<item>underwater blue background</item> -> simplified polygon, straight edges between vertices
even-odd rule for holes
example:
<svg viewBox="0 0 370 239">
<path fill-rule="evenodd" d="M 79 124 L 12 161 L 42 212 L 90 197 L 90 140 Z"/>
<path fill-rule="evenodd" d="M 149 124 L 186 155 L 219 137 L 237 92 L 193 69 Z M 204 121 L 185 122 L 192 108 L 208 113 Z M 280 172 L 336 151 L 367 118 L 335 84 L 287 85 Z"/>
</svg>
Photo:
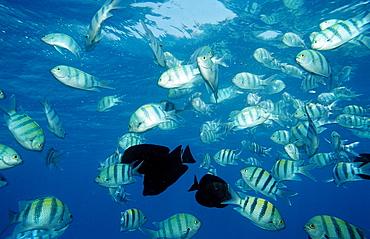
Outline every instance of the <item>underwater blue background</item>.
<svg viewBox="0 0 370 239">
<path fill-rule="evenodd" d="M 335 18 L 344 20 L 370 9 L 367 1 L 306 1 L 301 10 L 294 12 L 285 7 L 282 1 L 255 1 L 261 8 L 259 14 L 253 15 L 244 10 L 254 1 L 219 1 L 213 0 L 191 1 L 161 1 L 152 4 L 135 5 L 146 1 L 121 1 L 123 9 L 111 11 L 114 16 L 104 23 L 102 32 L 105 36 L 92 52 L 84 53 L 81 62 L 68 52 L 62 55 L 40 40 L 46 34 L 60 32 L 72 36 L 82 48 L 87 29 L 94 14 L 105 1 L 81 0 L 36 0 L 32 1 L 14 0 L 0 0 L 0 87 L 8 98 L 15 93 L 18 105 L 45 130 L 46 143 L 42 152 L 34 152 L 24 149 L 15 141 L 5 125 L 5 121 L 0 117 L 0 142 L 15 149 L 24 160 L 24 164 L 1 172 L 10 184 L 0 190 L 0 229 L 7 225 L 7 210 L 18 211 L 18 201 L 31 199 L 46 195 L 52 195 L 63 201 L 70 209 L 74 220 L 61 238 L 148 238 L 141 232 L 120 232 L 120 213 L 127 209 L 126 205 L 121 206 L 111 199 L 106 188 L 98 186 L 93 180 L 97 176 L 99 163 L 115 151 L 118 138 L 128 132 L 128 122 L 132 113 L 142 105 L 167 99 L 167 91 L 157 86 L 158 77 L 166 70 L 156 65 L 146 37 L 142 37 L 142 28 L 136 26 L 143 19 L 166 50 L 185 62 L 198 47 L 210 45 L 218 57 L 228 52 L 228 68 L 219 67 L 220 89 L 232 85 L 231 80 L 239 71 L 269 76 L 278 72 L 260 65 L 252 56 L 255 49 L 262 47 L 273 53 L 280 60 L 296 66 L 294 58 L 301 48 L 288 48 L 281 41 L 281 35 L 274 39 L 264 40 L 255 36 L 267 30 L 298 33 L 309 44 L 308 35 L 314 31 L 319 31 L 318 24 L 325 20 Z M 279 197 L 276 202 L 268 198 L 281 212 L 286 224 L 286 229 L 276 232 L 264 231 L 233 210 L 233 204 L 222 209 L 208 208 L 199 205 L 194 198 L 195 192 L 187 192 L 193 182 L 194 174 L 200 179 L 207 171 L 198 167 L 201 161 L 199 154 L 209 153 L 211 157 L 219 150 L 225 148 L 238 150 L 242 148 L 240 142 L 248 137 L 244 131 L 238 131 L 213 144 L 204 144 L 199 139 L 199 127 L 204 121 L 218 119 L 227 122 L 229 112 L 246 107 L 246 93 L 233 99 L 220 103 L 211 116 L 199 115 L 191 111 L 185 112 L 183 127 L 170 131 L 154 129 L 144 133 L 147 143 L 163 145 L 173 149 L 179 145 L 189 145 L 197 163 L 189 166 L 187 173 L 163 193 L 156 196 L 142 196 L 142 178 L 137 183 L 125 186 L 131 200 L 130 205 L 143 211 L 148 219 L 144 227 L 155 229 L 153 222 L 163 220 L 176 213 L 185 212 L 193 214 L 202 221 L 202 226 L 195 238 L 308 238 L 302 227 L 311 216 L 326 214 L 335 216 L 361 227 L 370 229 L 368 222 L 370 210 L 369 197 L 370 182 L 365 180 L 346 184 L 347 189 L 324 181 L 330 179 L 333 165 L 311 171 L 318 183 L 301 176 L 302 182 L 285 182 L 289 189 L 299 194 L 291 198 L 292 206 L 287 205 Z M 338 106 L 356 104 L 365 107 L 369 106 L 369 60 L 370 50 L 363 45 L 351 46 L 323 52 L 335 72 L 346 66 L 353 66 L 351 79 L 343 84 L 361 96 L 351 102 L 341 101 Z M 56 66 L 61 64 L 75 67 L 102 79 L 112 81 L 111 85 L 115 90 L 101 89 L 101 92 L 90 92 L 67 87 L 56 80 L 49 71 Z M 324 139 L 329 139 L 331 131 L 336 130 L 347 142 L 361 141 L 355 151 L 359 153 L 370 153 L 369 145 L 370 140 L 359 138 L 346 129 L 332 123 L 320 136 L 320 147 L 318 152 L 331 152 L 331 146 Z M 38 100 L 46 96 L 63 120 L 67 134 L 65 139 L 60 139 L 47 130 L 43 109 Z M 273 129 L 259 129 L 252 140 L 271 149 L 272 158 L 261 158 L 265 170 L 270 170 L 278 154 L 284 149 L 269 139 L 271 134 L 282 127 L 275 125 Z M 300 88 L 300 80 L 286 76 L 284 82 L 288 87 L 284 90 L 299 99 L 316 102 L 317 94 L 328 91 L 327 86 L 320 86 L 315 94 L 304 93 Z M 44 158 L 49 147 L 70 153 L 62 162 L 63 172 L 53 167 L 50 171 L 45 166 Z M 239 172 L 245 165 L 221 167 L 212 160 L 219 176 L 232 185 L 241 177 Z M 96 105 L 105 95 L 125 95 L 124 102 L 104 113 L 96 112 Z M 271 14 L 276 11 L 281 11 L 285 17 L 277 23 L 269 25 L 258 19 L 260 14 Z M 203 85 L 196 89 L 203 93 L 203 98 L 207 103 L 209 95 Z M 153 10 L 168 3 L 167 11 L 160 13 Z M 245 148 L 240 156 L 245 159 L 253 155 Z M 282 98 L 280 94 L 267 96 L 275 102 Z M 185 104 L 187 97 L 172 102 L 180 105 Z M 4 233 L 2 239 L 11 234 L 13 226 Z"/>
</svg>

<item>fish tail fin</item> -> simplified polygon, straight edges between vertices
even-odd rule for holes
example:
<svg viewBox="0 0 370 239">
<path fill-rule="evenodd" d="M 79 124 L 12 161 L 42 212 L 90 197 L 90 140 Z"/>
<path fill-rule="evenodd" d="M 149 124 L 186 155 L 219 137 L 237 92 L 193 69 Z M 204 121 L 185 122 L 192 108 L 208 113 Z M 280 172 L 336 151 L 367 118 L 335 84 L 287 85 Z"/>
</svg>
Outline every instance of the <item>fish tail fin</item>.
<svg viewBox="0 0 370 239">
<path fill-rule="evenodd" d="M 47 99 L 45 95 L 42 99 L 39 99 L 39 103 L 45 108 L 49 105 L 49 101 Z"/>
<path fill-rule="evenodd" d="M 110 5 L 110 10 L 116 9 L 120 9 L 125 8 L 121 6 L 117 6 L 120 4 L 121 0 L 115 0 L 111 2 Z"/>
<path fill-rule="evenodd" d="M 370 23 L 370 13 L 367 14 L 367 15 L 363 17 L 360 21 L 361 21 L 362 26 L 367 24 Z M 361 17 L 366 13 L 365 12 L 364 13 L 357 15 Z M 357 18 L 357 17 L 358 16 L 354 17 Z"/>
<path fill-rule="evenodd" d="M 285 190 L 279 190 L 277 194 L 278 196 L 284 200 L 287 204 L 291 206 L 291 203 L 288 197 L 294 196 L 298 194 L 299 193 L 291 191 Z"/>
<path fill-rule="evenodd" d="M 370 163 L 368 163 L 364 165 L 359 168 L 359 174 L 370 176 Z"/>
<path fill-rule="evenodd" d="M 158 238 L 157 233 L 157 231 L 143 227 L 140 227 L 139 230 L 143 232 L 146 235 L 153 239 L 154 239 Z"/>
<path fill-rule="evenodd" d="M 188 192 L 198 190 L 199 184 L 197 180 L 196 175 L 194 175 L 194 183 L 193 184 L 188 191 Z"/>
<path fill-rule="evenodd" d="M 115 88 L 109 86 L 109 84 L 113 81 L 107 80 L 105 81 L 100 81 L 98 85 L 99 87 L 112 90 L 115 90 Z"/>
<path fill-rule="evenodd" d="M 10 103 L 9 107 L 2 104 L 0 104 L 0 109 L 1 109 L 6 113 L 9 115 L 14 114 L 12 113 L 16 113 L 16 99 L 14 94 L 12 94 L 10 98 Z"/>
<path fill-rule="evenodd" d="M 182 154 L 181 159 L 182 157 L 182 162 L 185 163 L 194 163 L 196 162 L 193 156 L 192 155 L 191 150 L 190 152 L 190 147 L 187 145 L 185 148 L 184 152 Z"/>
<path fill-rule="evenodd" d="M 240 197 L 230 185 L 228 183 L 228 190 L 231 196 L 231 199 L 225 201 L 220 204 L 233 204 L 240 205 L 241 198 Z"/>
<path fill-rule="evenodd" d="M 370 49 L 370 37 L 362 35 L 361 35 L 356 39 L 363 43 L 366 47 Z"/>
<path fill-rule="evenodd" d="M 62 150 L 60 151 L 61 153 L 52 159 L 52 162 L 55 166 L 57 168 L 61 171 L 63 170 L 62 166 L 60 164 L 60 160 L 65 157 L 69 154 L 69 152 L 65 152 Z"/>
<path fill-rule="evenodd" d="M 270 85 L 277 75 L 278 74 L 275 74 L 269 77 L 263 81 L 263 85 Z"/>
<path fill-rule="evenodd" d="M 8 212 L 8 216 L 9 222 L 6 226 L 0 233 L 0 238 L 2 234 L 12 225 L 17 222 L 19 217 L 19 213 L 14 212 L 10 210 Z"/>
<path fill-rule="evenodd" d="M 310 179 L 315 182 L 317 182 L 317 181 L 309 171 L 317 167 L 315 166 L 317 165 L 311 164 L 307 164 L 309 165 L 301 166 L 299 169 L 298 173 L 299 173 Z"/>
<path fill-rule="evenodd" d="M 360 142 L 353 142 L 353 143 L 346 145 L 344 145 L 344 151 L 353 155 L 357 157 L 360 157 L 360 155 L 352 149 L 357 146 Z"/>
<path fill-rule="evenodd" d="M 131 164 L 132 166 L 132 175 L 133 175 L 137 176 L 142 177 L 142 176 L 138 171 L 140 167 L 143 163 L 145 161 L 140 162 L 139 166 L 138 164 L 135 168 L 133 168 L 134 164 L 136 161 Z"/>
</svg>

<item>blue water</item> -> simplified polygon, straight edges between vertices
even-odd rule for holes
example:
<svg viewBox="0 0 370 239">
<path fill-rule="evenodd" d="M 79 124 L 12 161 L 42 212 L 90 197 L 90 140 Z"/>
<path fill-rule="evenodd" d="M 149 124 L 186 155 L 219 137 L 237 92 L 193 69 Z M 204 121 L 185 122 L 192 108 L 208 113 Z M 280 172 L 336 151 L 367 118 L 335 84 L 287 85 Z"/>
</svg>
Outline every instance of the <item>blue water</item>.
<svg viewBox="0 0 370 239">
<path fill-rule="evenodd" d="M 68 52 L 62 55 L 40 40 L 45 34 L 60 32 L 70 35 L 82 46 L 86 32 L 92 17 L 104 1 L 39 0 L 35 1 L 11 0 L 0 0 L 0 32 L 1 66 L 0 87 L 9 98 L 11 94 L 16 94 L 17 102 L 45 131 L 46 143 L 42 152 L 34 152 L 24 149 L 15 141 L 2 119 L 0 123 L 0 142 L 15 149 L 25 161 L 22 165 L 1 172 L 10 183 L 0 190 L 0 229 L 7 225 L 7 210 L 18 211 L 18 201 L 49 195 L 57 197 L 70 207 L 74 219 L 62 238 L 147 238 L 141 231 L 120 233 L 120 213 L 128 208 L 112 201 L 107 190 L 94 182 L 99 164 L 115 150 L 117 139 L 128 131 L 128 121 L 132 113 L 142 105 L 167 99 L 167 91 L 157 86 L 157 79 L 166 70 L 156 65 L 146 37 L 141 37 L 142 30 L 136 26 L 140 20 L 149 19 L 148 24 L 166 51 L 172 52 L 179 60 L 186 60 L 198 47 L 210 45 L 219 57 L 228 52 L 228 68 L 219 67 L 220 88 L 229 87 L 234 74 L 245 72 L 269 76 L 278 72 L 264 67 L 251 56 L 256 48 L 264 47 L 280 60 L 297 66 L 293 59 L 301 48 L 287 48 L 281 41 L 281 35 L 271 40 L 264 40 L 255 36 L 267 30 L 298 33 L 309 44 L 309 33 L 319 30 L 318 24 L 327 19 L 335 18 L 345 20 L 370 8 L 368 2 L 354 1 L 307 1 L 299 12 L 289 11 L 281 1 L 270 2 L 256 1 L 262 8 L 255 15 L 245 12 L 248 1 L 195 1 L 190 4 L 180 0 L 162 1 L 151 8 L 135 5 L 146 1 L 122 1 L 123 9 L 111 11 L 114 16 L 106 21 L 103 28 L 105 36 L 92 52 L 85 53 L 81 62 Z M 331 178 L 332 166 L 312 171 L 318 182 L 302 177 L 302 182 L 285 182 L 289 190 L 298 192 L 297 196 L 291 198 L 292 206 L 288 206 L 279 197 L 277 201 L 269 199 L 281 212 L 287 226 L 283 231 L 270 232 L 260 229 L 234 210 L 232 205 L 222 209 L 206 208 L 199 205 L 194 198 L 194 192 L 187 192 L 193 182 L 194 173 L 200 178 L 207 172 L 198 168 L 201 159 L 198 155 L 207 153 L 213 155 L 222 148 L 241 150 L 241 141 L 247 138 L 245 131 L 239 131 L 216 143 L 204 144 L 199 139 L 199 127 L 204 121 L 218 119 L 227 122 L 229 111 L 245 108 L 246 94 L 220 104 L 210 117 L 188 111 L 183 116 L 185 120 L 184 126 L 172 131 L 150 130 L 144 134 L 148 143 L 168 146 L 172 149 L 179 145 L 189 145 L 198 163 L 190 166 L 189 171 L 161 195 L 142 197 L 142 179 L 138 178 L 138 182 L 125 187 L 130 194 L 130 206 L 141 209 L 149 219 L 145 226 L 154 229 L 152 222 L 160 221 L 176 213 L 185 212 L 193 214 L 201 220 L 202 226 L 195 238 L 308 238 L 302 227 L 311 216 L 326 214 L 335 216 L 359 226 L 370 229 L 367 222 L 370 209 L 368 201 L 370 181 L 363 181 L 346 183 L 347 189 L 323 181 Z M 351 79 L 343 85 L 360 95 L 356 101 L 339 103 L 339 108 L 353 103 L 365 107 L 369 105 L 368 83 L 370 50 L 363 46 L 348 45 L 340 49 L 323 52 L 335 72 L 346 66 L 353 67 Z M 75 67 L 105 80 L 110 80 L 115 91 L 104 89 L 99 92 L 84 91 L 68 87 L 57 81 L 48 71 L 58 65 L 67 65 Z M 65 123 L 66 139 L 59 139 L 46 129 L 46 118 L 38 100 L 46 96 Z M 331 152 L 331 146 L 325 141 L 335 129 L 347 142 L 361 141 L 355 152 L 369 153 L 369 139 L 358 138 L 347 129 L 332 123 L 320 136 L 320 152 Z M 261 145 L 272 148 L 272 157 L 260 158 L 263 162 L 263 169 L 270 170 L 277 154 L 283 151 L 283 147 L 272 142 L 269 138 L 272 133 L 282 127 L 275 125 L 272 129 L 258 129 L 253 140 Z M 318 94 L 329 90 L 321 85 L 316 94 L 305 93 L 300 88 L 300 80 L 285 76 L 284 81 L 287 86 L 285 91 L 300 99 L 315 102 Z M 61 163 L 65 170 L 47 169 L 44 162 L 46 151 L 51 147 L 70 153 Z M 100 113 L 95 110 L 97 102 L 106 95 L 125 95 L 124 103 L 114 107 L 108 112 Z M 221 167 L 213 161 L 219 176 L 232 185 L 240 176 L 239 171 L 245 165 Z M 279 23 L 269 25 L 258 19 L 261 14 L 270 15 L 278 9 L 286 16 Z M 203 93 L 203 98 L 207 103 L 209 95 L 203 85 L 196 89 Z M 167 10 L 162 12 L 156 11 L 160 3 L 167 4 Z M 275 101 L 282 99 L 280 93 L 266 97 Z M 245 158 L 254 156 L 245 149 L 240 157 Z M 182 105 L 187 101 L 186 97 L 172 102 Z M 3 238 L 10 235 L 14 226 L 4 233 Z"/>
</svg>

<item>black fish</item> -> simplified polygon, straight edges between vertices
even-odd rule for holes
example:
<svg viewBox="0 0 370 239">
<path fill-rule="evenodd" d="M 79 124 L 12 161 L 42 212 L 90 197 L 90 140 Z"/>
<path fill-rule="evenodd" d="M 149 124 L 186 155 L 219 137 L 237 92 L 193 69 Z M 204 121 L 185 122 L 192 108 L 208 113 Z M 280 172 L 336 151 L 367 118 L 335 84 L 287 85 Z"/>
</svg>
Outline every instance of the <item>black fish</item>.
<svg viewBox="0 0 370 239">
<path fill-rule="evenodd" d="M 194 183 L 188 191 L 198 190 L 195 195 L 196 201 L 201 205 L 207 207 L 212 207 L 223 208 L 227 206 L 227 204 L 221 204 L 222 202 L 232 199 L 228 189 L 228 184 L 222 179 L 216 176 L 209 174 L 205 174 L 198 183 L 196 176 L 194 176 Z"/>
<path fill-rule="evenodd" d="M 354 162 L 363 162 L 360 166 L 360 167 L 368 163 L 370 163 L 370 154 L 362 153 L 364 154 L 360 154 L 360 157 L 356 157 L 354 160 Z M 370 176 L 366 175 L 359 174 L 360 177 L 364 179 L 370 180 Z"/>
<path fill-rule="evenodd" d="M 134 168 L 142 162 L 143 162 L 138 170 L 139 174 L 144 174 L 144 183 L 143 196 L 152 195 L 158 195 L 164 191 L 178 180 L 187 170 L 188 166 L 182 163 L 195 163 L 195 162 L 188 145 L 183 152 L 180 145 L 171 152 L 169 148 L 163 146 L 147 144 L 142 144 L 140 145 L 136 145 L 129 148 L 125 151 L 122 157 L 121 163 L 129 164 L 134 162 Z"/>
</svg>

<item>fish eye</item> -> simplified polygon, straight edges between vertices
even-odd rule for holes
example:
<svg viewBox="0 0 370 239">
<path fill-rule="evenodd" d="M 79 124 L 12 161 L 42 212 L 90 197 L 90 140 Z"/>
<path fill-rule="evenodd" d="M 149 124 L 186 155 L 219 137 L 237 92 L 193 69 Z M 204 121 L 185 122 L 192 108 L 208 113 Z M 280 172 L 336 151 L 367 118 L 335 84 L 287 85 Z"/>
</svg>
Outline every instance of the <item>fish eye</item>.
<svg viewBox="0 0 370 239">
<path fill-rule="evenodd" d="M 301 54 L 301 57 L 305 57 L 305 55 L 303 54 Z"/>
<path fill-rule="evenodd" d="M 108 177 L 106 180 L 105 178 L 105 181 L 109 181 Z"/>
<path fill-rule="evenodd" d="M 204 60 L 208 59 L 204 56 L 201 58 Z"/>
<path fill-rule="evenodd" d="M 101 176 L 99 175 L 97 177 L 99 180 Z"/>
<path fill-rule="evenodd" d="M 60 70 L 59 66 L 56 70 L 60 71 Z"/>
<path fill-rule="evenodd" d="M 315 229 L 315 225 L 311 224 L 309 226 L 310 229 Z"/>
<path fill-rule="evenodd" d="M 199 224 L 199 221 L 197 221 L 193 222 L 197 225 Z"/>
<path fill-rule="evenodd" d="M 71 213 L 69 216 L 69 218 L 71 218 L 72 220 L 73 217 Z"/>
<path fill-rule="evenodd" d="M 315 44 L 319 42 L 317 40 L 313 42 L 315 43 Z"/>
<path fill-rule="evenodd" d="M 279 224 L 283 225 L 285 223 L 281 220 L 279 220 Z"/>
<path fill-rule="evenodd" d="M 17 155 L 12 155 L 14 156 L 11 158 L 16 159 L 19 157 Z"/>
</svg>

